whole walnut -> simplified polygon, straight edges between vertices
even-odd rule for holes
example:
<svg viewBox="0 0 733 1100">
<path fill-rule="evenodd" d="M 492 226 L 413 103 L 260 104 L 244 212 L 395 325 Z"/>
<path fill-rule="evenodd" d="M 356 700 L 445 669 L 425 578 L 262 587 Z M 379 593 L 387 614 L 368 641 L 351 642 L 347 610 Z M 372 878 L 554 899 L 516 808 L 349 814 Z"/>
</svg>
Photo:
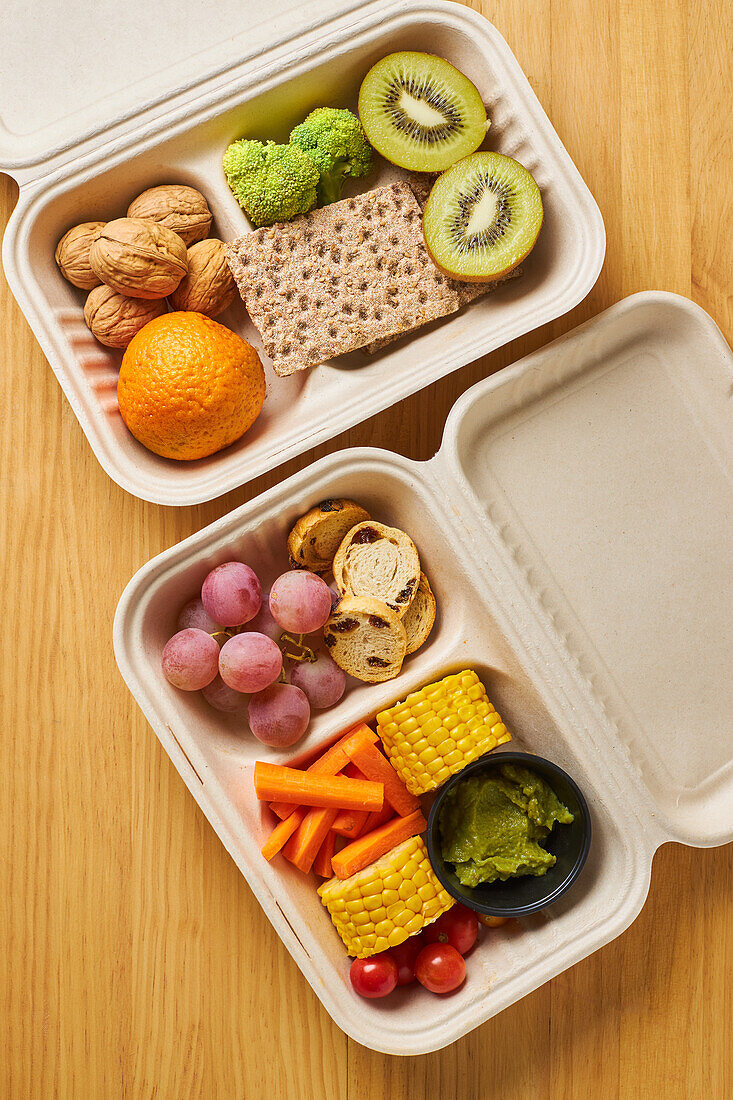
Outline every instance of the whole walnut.
<svg viewBox="0 0 733 1100">
<path fill-rule="evenodd" d="M 149 219 L 163 225 L 178 234 L 188 246 L 207 237 L 212 223 L 212 215 L 204 196 L 194 188 L 183 185 L 163 185 L 146 190 L 131 203 L 127 213 L 127 217 Z"/>
<path fill-rule="evenodd" d="M 95 235 L 106 224 L 101 221 L 90 221 L 78 225 L 68 230 L 58 243 L 55 253 L 55 260 L 65 279 L 75 286 L 82 289 L 90 289 L 99 285 L 101 280 L 91 268 L 89 260 L 90 252 Z"/>
<path fill-rule="evenodd" d="M 131 298 L 121 295 L 106 285 L 100 285 L 91 291 L 87 298 L 84 309 L 84 317 L 87 325 L 95 337 L 104 345 L 114 348 L 126 348 L 134 336 L 150 321 L 166 312 L 165 300 L 148 300 Z"/>
<path fill-rule="evenodd" d="M 187 272 L 186 245 L 175 232 L 153 221 L 134 218 L 121 218 L 110 222 L 97 234 L 90 252 L 90 263 L 93 270 L 106 285 L 128 297 L 148 299 L 160 299 L 173 292 Z"/>
<path fill-rule="evenodd" d="M 211 238 L 196 243 L 188 248 L 188 272 L 168 300 L 173 310 L 200 312 L 214 318 L 230 305 L 237 293 L 237 288 L 226 260 L 224 244 L 219 240 Z"/>
</svg>

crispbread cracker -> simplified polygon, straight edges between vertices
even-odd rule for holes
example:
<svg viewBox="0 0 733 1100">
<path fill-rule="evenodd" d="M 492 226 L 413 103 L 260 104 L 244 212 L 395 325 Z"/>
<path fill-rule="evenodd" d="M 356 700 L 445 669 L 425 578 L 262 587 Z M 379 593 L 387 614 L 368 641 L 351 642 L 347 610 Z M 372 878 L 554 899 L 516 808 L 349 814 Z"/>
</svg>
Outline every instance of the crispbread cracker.
<svg viewBox="0 0 733 1100">
<path fill-rule="evenodd" d="M 276 226 L 260 229 L 227 245 L 227 259 L 250 316 L 259 331 L 265 351 L 279 375 L 287 375 L 390 336 L 398 335 L 458 310 L 461 301 L 454 285 L 433 266 L 423 243 L 420 208 L 408 183 L 399 182 L 335 203 Z"/>
</svg>

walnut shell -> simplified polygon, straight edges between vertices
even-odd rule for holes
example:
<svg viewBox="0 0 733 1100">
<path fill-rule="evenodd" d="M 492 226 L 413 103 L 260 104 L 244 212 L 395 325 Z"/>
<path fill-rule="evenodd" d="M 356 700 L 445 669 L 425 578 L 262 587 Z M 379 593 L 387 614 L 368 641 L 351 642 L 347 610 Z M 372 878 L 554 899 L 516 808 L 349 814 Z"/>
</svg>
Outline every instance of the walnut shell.
<svg viewBox="0 0 733 1100">
<path fill-rule="evenodd" d="M 105 285 L 100 285 L 91 291 L 87 298 L 84 309 L 85 322 L 98 341 L 106 346 L 114 348 L 126 348 L 134 336 L 150 321 L 166 312 L 166 305 L 163 299 L 151 300 L 137 299 L 124 296 Z"/>
<path fill-rule="evenodd" d="M 224 244 L 219 240 L 211 238 L 196 243 L 188 248 L 188 272 L 169 299 L 172 309 L 176 310 L 200 312 L 212 318 L 217 316 L 230 305 L 236 296 L 237 290 L 233 277 L 226 261 Z"/>
<path fill-rule="evenodd" d="M 127 212 L 128 218 L 141 218 L 155 221 L 176 233 L 182 238 L 187 246 L 202 240 L 208 236 L 212 222 L 212 215 L 204 196 L 194 188 L 183 185 L 164 185 L 148 189 L 136 198 L 130 205 Z"/>
<path fill-rule="evenodd" d="M 55 252 L 55 260 L 65 279 L 75 286 L 82 289 L 90 289 L 99 285 L 101 280 L 92 269 L 89 262 L 90 251 L 95 235 L 106 224 L 101 221 L 90 221 L 74 226 L 60 239 Z"/>
<path fill-rule="evenodd" d="M 170 229 L 153 221 L 134 218 L 121 218 L 110 222 L 97 234 L 90 252 L 90 263 L 93 270 L 107 286 L 128 297 L 147 299 L 163 298 L 174 291 L 187 271 L 186 247 L 182 239 Z"/>
</svg>

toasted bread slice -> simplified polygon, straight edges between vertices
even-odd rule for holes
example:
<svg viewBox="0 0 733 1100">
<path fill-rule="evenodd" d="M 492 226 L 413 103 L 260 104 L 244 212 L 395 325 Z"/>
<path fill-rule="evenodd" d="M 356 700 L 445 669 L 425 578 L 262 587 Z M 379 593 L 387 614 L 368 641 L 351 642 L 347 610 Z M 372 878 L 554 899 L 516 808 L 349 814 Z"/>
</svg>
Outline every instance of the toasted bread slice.
<svg viewBox="0 0 733 1100">
<path fill-rule="evenodd" d="M 435 621 L 436 613 L 436 601 L 427 577 L 424 572 L 421 572 L 419 586 L 415 597 L 402 621 L 407 635 L 407 655 L 411 654 L 420 648 L 429 636 Z"/>
<path fill-rule="evenodd" d="M 369 683 L 382 682 L 397 677 L 406 654 L 407 638 L 401 618 L 382 601 L 366 597 L 345 596 L 339 603 L 324 627 L 324 640 L 330 654 L 337 665 L 353 677 Z"/>
<path fill-rule="evenodd" d="M 351 499 L 328 499 L 321 502 L 298 519 L 287 538 L 290 561 L 292 568 L 304 568 L 319 574 L 325 574 L 331 571 L 335 554 L 348 531 L 358 524 L 369 519 L 369 512 Z"/>
<path fill-rule="evenodd" d="M 333 566 L 334 579 L 342 595 L 367 597 L 381 600 L 402 618 L 413 601 L 419 585 L 420 571 L 419 555 L 413 541 L 402 531 L 368 519 L 348 531 L 335 556 Z"/>
</svg>

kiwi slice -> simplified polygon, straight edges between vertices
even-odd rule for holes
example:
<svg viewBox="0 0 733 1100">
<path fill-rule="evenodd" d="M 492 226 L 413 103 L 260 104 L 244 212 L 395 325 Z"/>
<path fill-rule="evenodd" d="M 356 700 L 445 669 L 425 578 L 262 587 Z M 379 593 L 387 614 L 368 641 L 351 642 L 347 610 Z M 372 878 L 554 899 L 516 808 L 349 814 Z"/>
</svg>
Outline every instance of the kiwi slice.
<svg viewBox="0 0 733 1100">
<path fill-rule="evenodd" d="M 455 279 L 472 282 L 492 281 L 511 271 L 527 256 L 535 244 L 543 219 L 543 207 L 539 188 L 528 170 L 512 158 L 493 152 L 481 152 L 466 157 L 440 176 L 434 184 L 424 210 L 423 229 L 426 246 L 435 264 L 446 274 Z"/>
<path fill-rule="evenodd" d="M 388 160 L 398 166 L 412 171 L 440 172 L 477 149 L 484 137 L 489 125 L 479 92 L 467 77 L 445 60 L 437 56 L 416 52 L 397 52 L 384 57 L 369 70 L 360 88 L 358 108 L 360 119 L 370 143 Z"/>
</svg>

